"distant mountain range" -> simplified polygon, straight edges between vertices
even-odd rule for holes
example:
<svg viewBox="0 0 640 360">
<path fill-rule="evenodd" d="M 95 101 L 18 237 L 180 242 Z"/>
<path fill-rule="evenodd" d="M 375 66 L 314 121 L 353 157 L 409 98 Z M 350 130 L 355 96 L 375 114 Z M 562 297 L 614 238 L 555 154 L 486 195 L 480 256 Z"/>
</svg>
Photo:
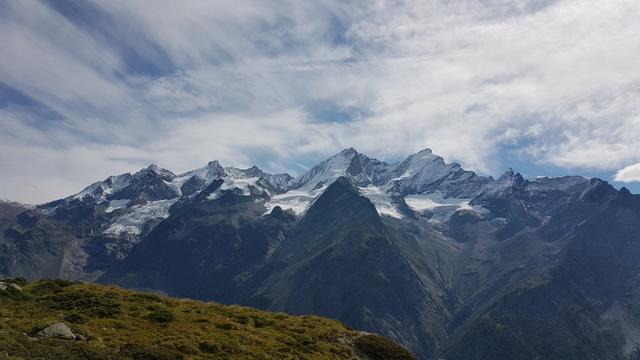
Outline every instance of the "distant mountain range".
<svg viewBox="0 0 640 360">
<path fill-rule="evenodd" d="M 477 175 L 424 149 L 396 164 L 388 164 L 348 148 L 317 165 L 299 177 L 266 173 L 258 168 L 238 169 L 213 161 L 201 168 L 179 175 L 153 165 L 132 174 L 115 175 L 91 185 L 75 195 L 46 204 L 29 207 L 12 202 L 0 202 L 0 275 L 33 278 L 58 278 L 116 284 L 130 288 L 160 291 L 169 295 L 238 304 L 295 314 L 315 314 L 338 319 L 358 329 L 384 334 L 411 349 L 420 359 L 636 359 L 640 350 L 640 196 L 614 188 L 601 179 L 576 176 L 528 179 L 510 170 L 497 179 Z"/>
</svg>

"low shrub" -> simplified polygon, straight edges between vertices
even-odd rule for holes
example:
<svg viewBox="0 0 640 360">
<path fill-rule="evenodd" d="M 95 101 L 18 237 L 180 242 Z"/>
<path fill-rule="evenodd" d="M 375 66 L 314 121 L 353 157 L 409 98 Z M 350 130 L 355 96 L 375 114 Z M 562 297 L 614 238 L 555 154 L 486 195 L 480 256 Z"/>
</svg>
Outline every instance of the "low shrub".
<svg viewBox="0 0 640 360">
<path fill-rule="evenodd" d="M 120 313 L 120 304 L 114 299 L 109 297 L 101 296 L 92 293 L 76 292 L 64 292 L 48 296 L 42 298 L 41 301 L 46 302 L 50 308 L 58 310 L 73 310 L 81 312 L 85 312 L 93 316 L 101 318 L 110 318 L 114 317 Z"/>
<path fill-rule="evenodd" d="M 64 317 L 64 320 L 67 322 L 74 324 L 82 324 L 86 323 L 86 318 L 81 315 L 76 313 L 72 313 Z"/>
<path fill-rule="evenodd" d="M 414 358 L 407 350 L 397 345 L 384 337 L 377 335 L 365 335 L 356 339 L 355 342 L 356 349 L 372 360 L 413 360 Z"/>
<path fill-rule="evenodd" d="M 58 279 L 50 279 L 48 280 L 42 280 L 34 283 L 32 288 L 32 292 L 37 295 L 41 294 L 56 293 L 62 292 L 64 288 L 66 288 L 74 283 L 64 280 Z"/>
<path fill-rule="evenodd" d="M 151 293 L 140 293 L 136 294 L 133 294 L 133 299 L 137 300 L 146 301 L 159 302 L 163 302 L 163 300 L 158 295 Z"/>
<path fill-rule="evenodd" d="M 158 348 L 147 346 L 131 344 L 127 344 L 120 348 L 120 354 L 128 359 L 137 360 L 181 360 L 185 358 L 183 354 L 175 350 L 164 348 Z"/>
<path fill-rule="evenodd" d="M 237 328 L 234 324 L 227 322 L 224 323 L 216 324 L 216 328 L 218 329 L 225 330 L 234 330 Z"/>
<path fill-rule="evenodd" d="M 223 350 L 222 349 L 221 345 L 215 342 L 209 341 L 203 341 L 199 343 L 199 348 L 202 352 L 211 354 L 215 354 L 220 352 Z"/>
<path fill-rule="evenodd" d="M 152 322 L 159 323 L 168 323 L 174 321 L 176 318 L 174 314 L 170 309 L 164 308 L 159 308 L 159 307 L 154 309 L 147 315 L 147 319 L 151 320 Z"/>
</svg>

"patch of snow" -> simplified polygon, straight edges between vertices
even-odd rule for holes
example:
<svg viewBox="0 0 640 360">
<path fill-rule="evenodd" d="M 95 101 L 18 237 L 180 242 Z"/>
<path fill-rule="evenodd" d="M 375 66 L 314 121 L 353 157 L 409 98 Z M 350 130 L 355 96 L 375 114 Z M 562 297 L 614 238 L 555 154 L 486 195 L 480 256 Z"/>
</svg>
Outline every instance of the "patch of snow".
<svg viewBox="0 0 640 360">
<path fill-rule="evenodd" d="M 177 198 L 167 200 L 161 200 L 152 202 L 142 205 L 136 205 L 130 208 L 131 212 L 118 217 L 107 229 L 102 232 L 105 235 L 114 236 L 118 236 L 124 233 L 136 235 L 139 235 L 147 222 L 154 219 L 166 219 L 169 215 L 169 208 L 179 199 Z"/>
<path fill-rule="evenodd" d="M 94 192 L 101 188 L 102 188 L 102 182 L 97 182 L 90 185 L 84 189 L 80 192 L 72 196 L 72 199 L 81 199 L 85 197 L 86 196 L 93 196 Z"/>
<path fill-rule="evenodd" d="M 491 219 L 491 223 L 498 225 L 506 225 L 508 221 L 506 218 L 502 218 L 498 217 L 500 218 L 495 218 Z"/>
<path fill-rule="evenodd" d="M 130 176 L 128 173 L 126 174 L 114 176 L 110 176 L 108 179 L 112 182 L 111 192 L 119 191 L 120 190 L 124 188 L 130 184 Z"/>
<path fill-rule="evenodd" d="M 5 199 L 0 199 L 0 203 L 8 204 L 9 205 L 21 207 L 27 209 L 32 210 L 37 208 L 37 206 L 32 204 L 25 204 L 18 202 Z"/>
<path fill-rule="evenodd" d="M 81 200 L 86 196 L 95 197 L 97 204 L 106 201 L 106 197 L 110 194 L 114 193 L 124 188 L 130 184 L 131 178 L 130 174 L 126 173 L 121 175 L 111 176 L 102 181 L 91 184 L 80 192 L 70 197 L 69 199 L 76 199 Z"/>
<path fill-rule="evenodd" d="M 404 217 L 398 210 L 394 205 L 389 195 L 382 188 L 371 185 L 370 186 L 359 188 L 361 194 L 369 199 L 373 203 L 377 210 L 380 215 L 386 215 L 391 217 L 400 219 Z"/>
<path fill-rule="evenodd" d="M 254 165 L 253 167 L 246 169 L 241 169 L 233 167 L 225 167 L 224 170 L 226 177 L 233 179 L 257 178 L 261 178 L 273 186 L 278 192 L 287 190 L 293 182 L 293 178 L 287 174 L 270 174 L 263 171 Z"/>
<path fill-rule="evenodd" d="M 292 210 L 297 215 L 301 215 L 309 208 L 311 204 L 326 188 L 324 185 L 323 187 L 310 192 L 298 190 L 291 190 L 285 193 L 273 196 L 269 201 L 264 204 L 267 209 L 264 215 L 269 214 L 276 206 L 280 206 L 284 210 Z"/>
<path fill-rule="evenodd" d="M 207 196 L 207 200 L 214 200 L 218 199 L 221 195 L 221 193 L 218 188 L 217 190 L 211 193 Z"/>
<path fill-rule="evenodd" d="M 240 189 L 243 195 L 247 196 L 251 194 L 250 187 L 258 187 L 256 183 L 259 179 L 259 177 L 254 177 L 250 178 L 237 178 L 233 180 L 225 181 L 220 188 L 224 190 L 235 189 Z"/>
<path fill-rule="evenodd" d="M 284 210 L 291 210 L 297 215 L 303 214 L 311 205 L 328 187 L 332 183 L 327 183 L 322 186 L 311 191 L 306 191 L 299 189 L 291 190 L 285 193 L 273 196 L 265 205 L 267 209 L 264 215 L 269 214 L 276 206 L 280 206 Z M 392 202 L 390 197 L 383 187 L 382 188 L 371 185 L 367 187 L 358 188 L 361 194 L 369 199 L 374 205 L 380 215 L 384 215 L 400 219 L 404 217 Z"/>
<path fill-rule="evenodd" d="M 39 208 L 38 211 L 43 214 L 48 216 L 49 215 L 53 214 L 59 207 L 59 205 L 55 205 L 57 206 L 46 208 Z"/>
<path fill-rule="evenodd" d="M 421 212 L 427 210 L 433 213 L 432 220 L 435 221 L 445 221 L 458 210 L 468 210 L 483 214 L 486 210 L 480 206 L 470 206 L 470 199 L 452 198 L 453 197 L 445 198 L 441 192 L 435 192 L 427 194 L 421 194 L 409 195 L 404 198 L 407 205 L 413 210 Z"/>
<path fill-rule="evenodd" d="M 267 190 L 258 186 L 257 181 L 261 178 L 257 177 L 252 178 L 228 179 L 224 180 L 223 184 L 217 189 L 213 192 L 207 196 L 207 199 L 214 200 L 220 197 L 223 193 L 227 191 L 236 189 L 240 191 L 240 195 L 247 196 L 251 195 L 251 187 L 258 188 L 264 191 Z"/>
<path fill-rule="evenodd" d="M 409 195 L 405 197 L 405 201 L 410 208 L 417 211 L 432 210 L 439 207 L 448 206 L 453 206 L 461 208 L 470 208 L 468 199 L 459 199 L 453 198 L 443 199 L 441 195 L 437 194 L 418 194 L 414 195 Z"/>
<path fill-rule="evenodd" d="M 430 210 L 444 205 L 433 200 L 427 195 L 410 195 L 405 197 L 405 201 L 409 207 L 413 210 L 418 211 Z"/>
<path fill-rule="evenodd" d="M 105 210 L 106 213 L 109 213 L 115 210 L 119 209 L 124 208 L 128 205 L 131 200 L 129 199 L 121 199 L 117 200 L 113 200 L 109 201 L 109 205 L 108 206 Z"/>
</svg>

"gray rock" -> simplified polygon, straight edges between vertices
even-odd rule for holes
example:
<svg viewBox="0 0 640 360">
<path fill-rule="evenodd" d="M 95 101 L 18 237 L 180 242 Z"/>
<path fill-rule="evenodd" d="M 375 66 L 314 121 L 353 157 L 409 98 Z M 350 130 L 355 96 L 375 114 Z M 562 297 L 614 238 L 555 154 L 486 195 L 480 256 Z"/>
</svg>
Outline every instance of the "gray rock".
<svg viewBox="0 0 640 360">
<path fill-rule="evenodd" d="M 0 291 L 7 291 L 11 289 L 21 292 L 23 291 L 21 287 L 17 284 L 9 282 L 6 282 L 0 281 Z"/>
<path fill-rule="evenodd" d="M 75 340 L 76 336 L 71 330 L 68 326 L 63 323 L 56 323 L 49 326 L 42 330 L 43 331 L 38 332 L 38 336 L 44 337 L 64 339 L 71 340 Z"/>
</svg>

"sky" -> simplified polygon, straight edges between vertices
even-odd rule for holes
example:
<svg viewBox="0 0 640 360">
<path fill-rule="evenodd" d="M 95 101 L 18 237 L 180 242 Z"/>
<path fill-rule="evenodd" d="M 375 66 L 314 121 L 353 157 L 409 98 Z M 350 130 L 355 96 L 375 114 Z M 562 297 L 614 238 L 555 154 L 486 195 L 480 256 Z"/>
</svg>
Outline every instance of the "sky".
<svg viewBox="0 0 640 360">
<path fill-rule="evenodd" d="M 88 184 L 114 174 L 134 172 L 152 162 L 177 173 L 203 166 L 214 158 L 226 165 L 245 166 L 257 165 L 268 171 L 300 174 L 314 164 L 348 146 L 368 155 L 392 162 L 425 148 L 472 171 L 496 177 L 510 167 L 528 177 L 573 174 L 599 177 L 637 193 L 640 189 L 640 8 L 638 0 L 426 0 L 306 1 L 294 0 L 174 1 L 146 0 L 25 1 L 0 1 L 0 198 L 36 204 L 76 193 Z"/>
</svg>

